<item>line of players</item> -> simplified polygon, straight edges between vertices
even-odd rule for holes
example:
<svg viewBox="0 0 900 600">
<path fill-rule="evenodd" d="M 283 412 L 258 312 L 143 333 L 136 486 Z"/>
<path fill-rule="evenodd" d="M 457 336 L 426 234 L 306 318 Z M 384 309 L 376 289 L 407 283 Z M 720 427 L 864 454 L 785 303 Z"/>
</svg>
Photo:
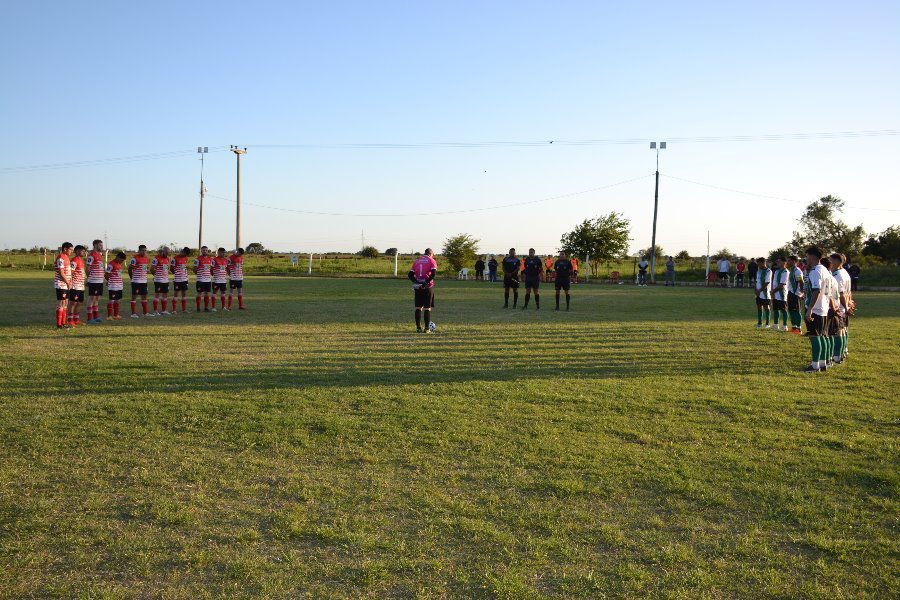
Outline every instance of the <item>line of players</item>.
<svg viewBox="0 0 900 600">
<path fill-rule="evenodd" d="M 849 335 L 849 319 L 856 309 L 852 295 L 850 274 L 843 268 L 847 258 L 838 252 L 824 257 L 822 250 L 814 246 L 806 250 L 807 275 L 798 266 L 798 256 L 778 257 L 774 260 L 775 270 L 770 269 L 770 262 L 762 257 L 755 260 L 758 267 L 755 279 L 755 295 L 758 319 L 756 327 L 802 335 L 801 322 L 805 324 L 811 347 L 812 363 L 804 370 L 809 373 L 822 372 L 846 360 Z M 773 325 L 769 325 L 771 312 Z"/>
<path fill-rule="evenodd" d="M 504 296 L 504 309 L 509 308 L 509 297 L 511 291 L 513 296 L 513 309 L 517 308 L 520 283 L 520 272 L 524 277 L 524 282 L 526 291 L 524 303 L 522 310 L 527 310 L 532 293 L 535 299 L 535 310 L 540 310 L 540 297 L 539 290 L 545 268 L 545 263 L 535 252 L 534 248 L 530 248 L 528 255 L 523 261 L 516 254 L 515 248 L 510 248 L 509 252 L 502 261 Z M 555 311 L 560 309 L 560 292 L 565 291 L 566 311 L 570 309 L 570 294 L 572 278 L 575 273 L 576 263 L 567 258 L 565 251 L 560 251 L 558 258 L 553 264 L 556 307 Z"/>
<path fill-rule="evenodd" d="M 186 247 L 174 255 L 166 245 L 153 258 L 148 255 L 146 245 L 139 245 L 137 253 L 126 263 L 127 255 L 118 251 L 113 259 L 104 265 L 103 241 L 93 240 L 90 252 L 85 246 L 64 242 L 55 261 L 54 285 L 57 299 L 56 325 L 59 330 L 82 324 L 80 318 L 81 308 L 87 294 L 87 324 L 100 324 L 100 302 L 105 284 L 108 291 L 107 320 L 120 320 L 120 305 L 124 291 L 123 271 L 128 273 L 131 286 L 131 318 L 176 315 L 179 303 L 182 313 L 187 312 L 187 297 L 189 270 L 196 275 L 196 311 L 215 312 L 217 293 L 221 303 L 221 310 L 231 311 L 235 290 L 239 309 L 244 310 L 243 289 L 243 249 L 239 248 L 228 257 L 224 248 L 218 248 L 214 256 L 205 245 L 189 268 L 191 249 Z M 153 280 L 153 312 L 148 309 L 148 278 Z M 174 293 L 169 299 L 170 275 Z M 141 306 L 141 315 L 137 309 L 138 301 Z M 228 291 L 226 306 L 226 286 Z"/>
</svg>

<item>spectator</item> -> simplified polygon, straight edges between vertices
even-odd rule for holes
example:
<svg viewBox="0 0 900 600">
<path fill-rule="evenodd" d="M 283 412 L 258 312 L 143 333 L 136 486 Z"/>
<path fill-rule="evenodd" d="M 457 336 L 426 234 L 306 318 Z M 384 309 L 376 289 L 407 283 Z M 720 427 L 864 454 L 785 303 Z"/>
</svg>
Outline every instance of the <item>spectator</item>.
<svg viewBox="0 0 900 600">
<path fill-rule="evenodd" d="M 728 283 L 730 267 L 730 261 L 724 256 L 720 258 L 717 264 L 718 278 L 722 287 L 727 287 Z"/>
<path fill-rule="evenodd" d="M 748 282 L 748 286 L 752 287 L 756 287 L 756 280 L 758 268 L 757 262 L 751 258 L 747 264 Z"/>
<path fill-rule="evenodd" d="M 646 281 L 647 269 L 649 264 L 643 256 L 637 265 L 639 270 L 638 277 L 638 287 L 646 287 Z"/>
<path fill-rule="evenodd" d="M 484 280 L 485 263 L 482 257 L 479 257 L 475 263 L 475 280 Z"/>
<path fill-rule="evenodd" d="M 491 255 L 488 265 L 489 281 L 492 282 L 497 282 L 498 261 L 496 260 L 494 255 Z"/>
<path fill-rule="evenodd" d="M 746 269 L 746 264 L 745 260 L 742 256 L 736 264 L 736 270 L 735 287 L 744 287 L 744 273 Z"/>
<path fill-rule="evenodd" d="M 671 256 L 667 256 L 665 265 L 666 267 L 666 280 L 665 284 L 666 286 L 670 285 L 675 286 L 675 261 Z"/>
<path fill-rule="evenodd" d="M 851 292 L 857 291 L 858 287 L 858 281 L 860 277 L 861 270 L 858 264 L 852 263 L 848 261 L 844 269 L 849 273 L 851 284 Z"/>
<path fill-rule="evenodd" d="M 570 261 L 572 268 L 572 283 L 578 283 L 578 261 L 577 257 L 573 256 Z"/>
<path fill-rule="evenodd" d="M 549 282 L 553 279 L 552 274 L 553 272 L 554 260 L 551 256 L 547 256 L 545 260 L 544 276 L 545 280 Z"/>
</svg>

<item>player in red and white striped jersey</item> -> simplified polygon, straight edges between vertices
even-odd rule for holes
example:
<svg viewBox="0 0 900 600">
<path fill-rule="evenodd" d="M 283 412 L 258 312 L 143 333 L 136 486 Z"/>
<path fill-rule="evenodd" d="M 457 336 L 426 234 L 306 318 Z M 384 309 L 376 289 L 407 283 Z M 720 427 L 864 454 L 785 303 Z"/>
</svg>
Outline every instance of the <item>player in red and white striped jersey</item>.
<svg viewBox="0 0 900 600">
<path fill-rule="evenodd" d="M 228 258 L 228 271 L 230 283 L 228 301 L 228 309 L 230 310 L 232 306 L 232 298 L 235 288 L 237 291 L 239 309 L 244 311 L 245 307 L 243 301 L 242 291 L 243 285 L 243 260 L 244 248 L 237 248 L 235 252 Z"/>
<path fill-rule="evenodd" d="M 147 292 L 147 278 L 149 263 L 149 258 L 146 251 L 147 246 L 142 244 L 138 247 L 138 251 L 129 262 L 128 273 L 131 280 L 131 318 L 138 318 L 136 310 L 136 299 L 139 295 L 141 298 L 142 311 L 145 317 L 148 313 Z"/>
<path fill-rule="evenodd" d="M 212 310 L 215 311 L 215 298 L 216 292 L 219 292 L 222 310 L 226 310 L 226 301 L 225 296 L 228 274 L 228 261 L 225 248 L 220 247 L 217 251 L 217 255 L 213 258 L 212 265 L 212 280 L 213 306 Z"/>
<path fill-rule="evenodd" d="M 207 246 L 202 246 L 198 257 L 194 262 L 193 270 L 196 277 L 196 311 L 200 312 L 201 296 L 202 294 L 204 305 L 204 311 L 209 313 L 210 296 L 212 276 L 212 263 L 213 259 L 209 254 L 209 250 Z"/>
<path fill-rule="evenodd" d="M 170 264 L 173 276 L 174 290 L 171 302 L 171 310 L 172 314 L 176 314 L 177 302 L 180 293 L 182 314 L 187 311 L 187 305 L 186 294 L 188 286 L 188 262 L 191 251 L 189 247 L 185 247 L 171 259 Z"/>
<path fill-rule="evenodd" d="M 81 245 L 76 245 L 74 249 L 74 255 L 70 262 L 71 268 L 71 280 L 72 284 L 69 292 L 68 303 L 68 324 L 71 326 L 80 325 L 80 311 L 84 298 L 86 278 L 86 272 L 84 258 L 86 255 L 86 248 Z"/>
<path fill-rule="evenodd" d="M 107 315 L 109 320 L 120 320 L 121 318 L 119 313 L 124 284 L 123 285 L 122 269 L 126 256 L 124 252 L 118 252 L 113 260 L 108 263 L 105 270 L 105 279 L 107 283 L 109 300 L 107 306 Z"/>
<path fill-rule="evenodd" d="M 103 244 L 102 240 L 96 239 L 92 242 L 92 249 L 87 255 L 85 261 L 87 272 L 87 286 L 88 290 L 87 311 L 87 318 L 86 323 L 91 324 L 96 324 L 102 322 L 99 316 L 99 301 L 103 293 L 104 273 L 104 265 Z"/>
<path fill-rule="evenodd" d="M 70 258 L 72 253 L 73 245 L 69 242 L 64 242 L 61 247 L 61 251 L 57 256 L 55 260 L 54 277 L 54 287 L 56 291 L 57 304 L 56 313 L 56 321 L 57 329 L 67 328 L 66 316 L 68 295 L 71 287 L 71 263 Z"/>
<path fill-rule="evenodd" d="M 151 316 L 169 315 L 167 308 L 169 285 L 169 273 L 170 265 L 169 250 L 168 246 L 163 246 L 157 255 L 151 262 L 151 271 L 154 281 L 154 293 L 153 305 L 154 311 Z"/>
</svg>

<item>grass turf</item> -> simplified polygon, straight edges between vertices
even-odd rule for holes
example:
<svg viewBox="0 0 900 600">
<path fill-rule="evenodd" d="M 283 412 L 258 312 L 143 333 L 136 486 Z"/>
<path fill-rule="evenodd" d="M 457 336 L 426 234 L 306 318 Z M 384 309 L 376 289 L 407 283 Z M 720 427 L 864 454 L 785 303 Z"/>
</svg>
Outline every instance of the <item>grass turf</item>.
<svg viewBox="0 0 900 600">
<path fill-rule="evenodd" d="M 246 284 L 249 311 L 124 321 L 62 333 L 53 332 L 52 290 L 46 277 L 0 275 L 0 597 L 345 597 L 734 596 L 889 597 L 898 594 L 898 354 L 900 295 L 859 294 L 860 315 L 853 321 L 848 364 L 821 376 L 800 374 L 810 358 L 806 338 L 754 330 L 755 310 L 749 290 L 575 286 L 572 312 L 553 313 L 551 290 L 544 290 L 541 312 L 504 311 L 498 285 L 441 281 L 437 294 L 438 336 L 412 334 L 412 293 L 403 281 L 252 278 Z"/>
</svg>

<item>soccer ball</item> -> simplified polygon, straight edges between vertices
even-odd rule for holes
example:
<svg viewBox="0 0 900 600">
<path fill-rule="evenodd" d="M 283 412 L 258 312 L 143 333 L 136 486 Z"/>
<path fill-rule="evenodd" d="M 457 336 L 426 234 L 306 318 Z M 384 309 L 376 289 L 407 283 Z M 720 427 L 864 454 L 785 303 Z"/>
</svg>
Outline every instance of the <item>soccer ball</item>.
<svg viewBox="0 0 900 600">
<path fill-rule="evenodd" d="M 429 324 L 429 331 L 434 332 L 437 330 L 436 322 L 432 321 Z"/>
</svg>

